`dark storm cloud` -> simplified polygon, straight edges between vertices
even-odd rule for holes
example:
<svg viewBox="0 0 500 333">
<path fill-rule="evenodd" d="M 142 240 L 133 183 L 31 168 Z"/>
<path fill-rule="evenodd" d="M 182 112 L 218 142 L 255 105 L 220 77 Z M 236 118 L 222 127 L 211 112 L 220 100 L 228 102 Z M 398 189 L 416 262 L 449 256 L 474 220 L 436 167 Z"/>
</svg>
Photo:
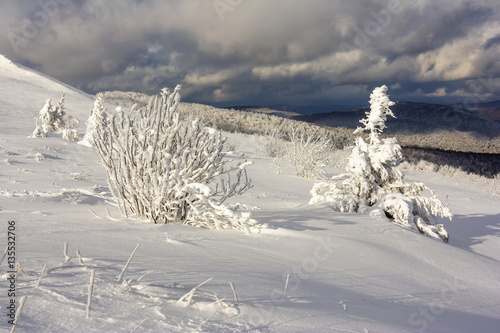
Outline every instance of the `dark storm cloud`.
<svg viewBox="0 0 500 333">
<path fill-rule="evenodd" d="M 483 48 L 486 50 L 487 50 L 492 47 L 497 45 L 500 44 L 500 34 L 496 36 L 492 38 L 491 38 L 484 44 Z"/>
<path fill-rule="evenodd" d="M 394 87 L 394 94 L 417 98 L 446 96 L 459 98 L 476 93 L 468 81 L 491 75 L 495 78 L 500 76 L 500 65 L 498 61 L 500 28 L 498 6 L 488 0 L 468 1 L 393 0 L 349 1 L 318 0 L 309 2 L 294 0 L 192 0 L 188 1 L 144 0 L 42 0 L 30 3 L 8 0 L 0 4 L 0 26 L 3 37 L 0 41 L 0 52 L 17 61 L 34 66 L 46 73 L 90 92 L 105 90 L 134 90 L 156 93 L 161 87 L 182 83 L 185 100 L 220 104 L 236 102 L 249 104 L 280 103 L 299 104 L 346 100 L 367 99 L 367 94 L 375 85 L 386 84 Z M 499 92 L 489 89 L 490 98 Z M 28 36 L 30 22 L 35 30 Z"/>
</svg>

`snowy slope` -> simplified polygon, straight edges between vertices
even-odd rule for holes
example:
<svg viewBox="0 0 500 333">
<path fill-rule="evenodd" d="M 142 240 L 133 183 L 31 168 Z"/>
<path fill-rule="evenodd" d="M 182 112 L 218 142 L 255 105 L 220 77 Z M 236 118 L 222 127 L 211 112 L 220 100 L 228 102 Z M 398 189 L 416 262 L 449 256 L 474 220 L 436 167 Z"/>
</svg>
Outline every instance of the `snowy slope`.
<svg viewBox="0 0 500 333">
<path fill-rule="evenodd" d="M 290 175 L 277 175 L 271 168 L 269 158 L 255 154 L 255 137 L 230 135 L 239 153 L 255 162 L 248 170 L 255 187 L 239 198 L 232 198 L 252 211 L 253 217 L 270 226 L 261 232 L 247 235 L 236 231 L 215 231 L 170 224 L 160 225 L 121 217 L 108 192 L 104 170 L 98 163 L 97 153 L 91 148 L 65 141 L 57 136 L 35 139 L 28 139 L 34 128 L 34 119 L 47 98 L 57 99 L 65 92 L 67 111 L 83 123 L 93 102 L 87 95 L 13 64 L 0 56 L 0 250 L 6 247 L 7 221 L 16 221 L 16 258 L 24 272 L 18 276 L 16 296 L 28 295 L 16 332 L 130 332 L 145 319 L 135 332 L 496 332 L 500 326 L 500 212 L 499 197 L 487 194 L 481 184 L 411 172 L 408 179 L 423 181 L 437 192 L 455 214 L 454 221 L 445 224 L 451 236 L 449 245 L 368 215 L 336 213 L 325 207 L 307 205 L 313 182 Z M 0 269 L 1 332 L 10 330 L 6 314 L 8 284 L 5 260 Z M 96 271 L 90 318 L 85 318 L 91 269 Z M 189 306 L 176 300 L 210 277 L 208 282 L 196 290 Z M 128 284 L 117 280 L 136 244 L 140 245 L 125 274 Z M 64 262 L 64 242 L 68 243 L 70 261 Z M 47 268 L 38 288 L 34 288 L 45 263 Z M 76 246 L 83 256 L 83 266 L 76 256 Z M 235 300 L 230 284 L 234 284 L 239 302 Z M 284 296 L 287 277 L 289 286 Z"/>
</svg>

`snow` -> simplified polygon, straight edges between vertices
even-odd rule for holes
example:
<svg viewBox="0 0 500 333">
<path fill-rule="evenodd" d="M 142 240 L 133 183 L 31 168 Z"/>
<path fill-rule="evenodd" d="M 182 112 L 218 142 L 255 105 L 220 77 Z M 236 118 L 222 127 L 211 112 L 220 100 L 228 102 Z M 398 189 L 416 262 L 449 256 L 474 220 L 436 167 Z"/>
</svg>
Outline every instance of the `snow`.
<svg viewBox="0 0 500 333">
<path fill-rule="evenodd" d="M 499 197 L 487 193 L 482 185 L 463 180 L 415 172 L 406 172 L 407 181 L 422 181 L 436 192 L 455 215 L 453 221 L 442 220 L 451 237 L 448 245 L 392 223 L 383 217 L 335 212 L 326 206 L 309 204 L 310 190 L 315 182 L 288 174 L 279 175 L 271 167 L 271 159 L 255 153 L 256 138 L 228 133 L 229 141 L 235 145 L 242 161 L 254 161 L 246 168 L 255 186 L 242 196 L 229 199 L 231 204 L 251 210 L 252 217 L 269 228 L 248 234 L 233 230 L 211 230 L 173 224 L 159 224 L 122 217 L 107 187 L 105 171 L 94 148 L 66 141 L 57 136 L 29 139 L 38 112 L 47 98 L 57 99 L 66 93 L 66 112 L 80 120 L 81 133 L 94 102 L 89 96 L 14 64 L 0 57 L 0 250 L 6 247 L 7 221 L 16 221 L 16 257 L 23 270 L 16 283 L 16 297 L 28 295 L 15 332 L 131 332 L 193 332 L 497 332 L 500 325 L 500 212 Z M 5 260 L 0 267 L 0 332 L 8 332 L 12 326 L 7 322 L 8 284 Z M 86 319 L 88 294 L 92 269 L 95 273 L 90 317 Z M 120 282 L 116 281 L 137 245 L 140 244 Z M 71 259 L 66 263 L 63 248 L 67 241 Z M 194 289 L 190 302 L 177 302 Z M 38 288 L 34 288 L 46 263 L 47 267 Z M 80 264 L 75 250 L 78 246 L 84 263 Z M 230 283 L 234 284 L 239 303 L 235 299 Z M 285 297 L 285 283 L 289 273 L 289 281 Z M 330 170 L 330 174 L 341 174 L 340 170 Z"/>
</svg>

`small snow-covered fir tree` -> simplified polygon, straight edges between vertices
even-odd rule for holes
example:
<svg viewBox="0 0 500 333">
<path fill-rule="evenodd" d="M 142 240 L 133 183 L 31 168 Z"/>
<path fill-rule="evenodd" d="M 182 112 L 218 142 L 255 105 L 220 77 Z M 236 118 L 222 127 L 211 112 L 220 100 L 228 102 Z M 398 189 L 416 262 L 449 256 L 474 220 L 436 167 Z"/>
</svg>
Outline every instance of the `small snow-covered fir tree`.
<svg viewBox="0 0 500 333">
<path fill-rule="evenodd" d="M 415 228 L 421 233 L 448 241 L 449 237 L 443 225 L 436 223 L 436 217 L 452 218 L 452 214 L 446 206 L 437 198 L 433 192 L 422 183 L 405 183 L 403 174 L 398 166 L 402 158 L 401 148 L 395 138 L 381 138 L 380 134 L 384 131 L 387 116 L 395 117 L 389 107 L 395 104 L 390 101 L 386 93 L 387 88 L 385 85 L 374 89 L 370 97 L 370 111 L 366 113 L 366 117 L 360 121 L 364 126 L 356 129 L 355 133 L 360 134 L 369 130 L 369 136 L 366 140 L 361 137 L 357 137 L 347 167 L 347 173 L 333 178 L 331 182 L 316 183 L 311 191 L 312 198 L 310 203 L 327 202 L 336 210 L 342 212 L 366 212 L 371 206 L 373 213 L 381 213 L 396 223 L 409 227 Z M 424 191 L 430 192 L 431 197 L 423 196 Z"/>
<path fill-rule="evenodd" d="M 66 127 L 66 125 L 64 119 L 65 115 L 66 115 L 64 103 L 65 103 L 65 96 L 63 93 L 62 96 L 53 110 L 53 118 L 52 124 L 53 128 L 52 132 L 58 133 L 62 132 Z"/>
<path fill-rule="evenodd" d="M 94 146 L 96 145 L 97 128 L 101 126 L 107 126 L 107 120 L 106 109 L 103 102 L 100 93 L 96 98 L 93 109 L 90 112 L 89 117 L 87 121 L 87 127 L 85 137 L 81 140 L 82 144 Z"/>
<path fill-rule="evenodd" d="M 36 127 L 33 133 L 32 137 L 47 137 L 48 132 L 52 131 L 53 125 L 52 117 L 54 113 L 53 110 L 52 103 L 51 99 L 47 99 L 45 104 L 39 112 L 39 114 L 36 120 Z"/>
<path fill-rule="evenodd" d="M 122 211 L 127 216 L 145 217 L 154 221 L 166 223 L 179 221 L 191 225 L 210 228 L 230 228 L 247 230 L 257 223 L 250 216 L 230 211 L 223 203 L 228 197 L 243 193 L 251 186 L 245 168 L 249 163 L 242 163 L 229 168 L 225 167 L 228 161 L 225 157 L 223 151 L 225 140 L 220 132 L 205 126 L 200 118 L 192 117 L 183 118 L 177 108 L 180 101 L 180 84 L 172 93 L 167 89 L 163 90 L 160 97 L 153 97 L 147 107 L 140 109 L 132 108 L 131 112 L 120 109 L 109 118 L 107 126 L 95 126 L 94 143 L 106 169 L 110 188 Z M 232 181 L 229 173 L 234 171 L 237 180 Z M 221 186 L 211 186 L 217 183 Z M 223 176 L 229 177 L 224 180 Z"/>
<path fill-rule="evenodd" d="M 64 105 L 65 99 L 64 93 L 55 107 L 53 107 L 51 99 L 47 99 L 44 107 L 40 110 L 39 115 L 36 121 L 36 127 L 33 133 L 32 137 L 46 137 L 49 132 L 58 133 L 62 133 L 63 140 L 76 141 L 78 138 L 78 133 L 76 129 L 79 123 L 78 120 L 69 115 L 66 114 Z"/>
</svg>

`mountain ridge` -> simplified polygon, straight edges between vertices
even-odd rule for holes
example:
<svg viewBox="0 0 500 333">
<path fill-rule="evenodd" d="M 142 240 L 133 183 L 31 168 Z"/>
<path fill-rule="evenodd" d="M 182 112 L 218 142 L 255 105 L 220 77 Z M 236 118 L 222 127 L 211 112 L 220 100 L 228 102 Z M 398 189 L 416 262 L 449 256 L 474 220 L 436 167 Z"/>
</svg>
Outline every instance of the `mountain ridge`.
<svg viewBox="0 0 500 333">
<path fill-rule="evenodd" d="M 490 119 L 485 118 L 472 111 L 461 109 L 439 104 L 398 101 L 391 108 L 396 118 L 388 117 L 386 123 L 387 127 L 384 131 L 384 135 L 396 136 L 402 145 L 467 152 L 500 154 L 500 124 Z M 353 130 L 361 125 L 359 121 L 364 118 L 369 106 L 358 109 L 347 111 L 339 111 L 298 116 L 293 119 L 335 128 L 345 128 Z"/>
</svg>

